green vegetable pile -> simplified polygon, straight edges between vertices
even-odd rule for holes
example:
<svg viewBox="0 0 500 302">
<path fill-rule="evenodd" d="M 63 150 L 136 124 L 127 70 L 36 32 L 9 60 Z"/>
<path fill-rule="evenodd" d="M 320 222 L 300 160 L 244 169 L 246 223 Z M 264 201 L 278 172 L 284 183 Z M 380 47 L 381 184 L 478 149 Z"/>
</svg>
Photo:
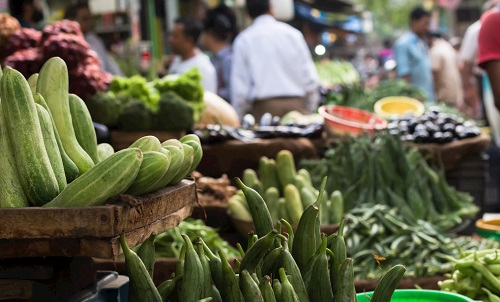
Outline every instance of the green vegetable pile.
<svg viewBox="0 0 500 302">
<path fill-rule="evenodd" d="M 237 179 L 251 210 L 257 233 L 249 236 L 248 247 L 245 252 L 240 246 L 241 262 L 235 260 L 236 274 L 223 251 L 218 251 L 217 255 L 206 245 L 202 237 L 197 237 L 194 242 L 186 235 L 182 235 L 184 242 L 175 272 L 170 279 L 156 287 L 152 280 L 154 264 L 154 240 L 147 240 L 136 253 L 129 249 L 123 235 L 120 239 L 130 280 L 128 297 L 132 301 L 261 301 L 299 301 L 303 302 L 314 301 L 349 302 L 357 301 L 354 281 L 353 260 L 347 257 L 343 231 L 345 222 L 342 222 L 337 233 L 329 237 L 320 233 L 318 221 L 319 217 L 319 208 L 323 200 L 325 184 L 323 181 L 318 200 L 305 210 L 295 232 L 286 220 L 280 221 L 286 226 L 287 232 L 281 234 L 281 224 L 274 228 L 269 212 L 260 194 L 245 185 Z M 404 265 L 397 265 L 386 271 L 371 297 L 372 302 L 389 302 L 405 271 Z"/>
<path fill-rule="evenodd" d="M 417 99 L 421 101 L 425 101 L 426 97 L 420 89 L 409 84 L 402 80 L 389 80 L 380 84 L 377 88 L 370 90 L 365 89 L 361 84 L 349 86 L 342 86 L 340 90 L 330 92 L 326 104 L 329 105 L 336 105 L 352 107 L 371 112 L 374 112 L 374 104 L 379 100 L 386 97 L 395 96 L 404 96 Z"/>
<path fill-rule="evenodd" d="M 458 257 L 461 250 L 467 251 L 488 249 L 500 246 L 500 244 L 492 240 L 475 240 L 469 237 L 455 237 L 444 235 L 440 230 L 430 223 L 420 220 L 412 225 L 403 222 L 398 214 L 398 209 L 382 205 L 366 205 L 352 210 L 350 214 L 346 215 L 348 222 L 346 233 L 346 242 L 348 254 L 353 258 L 355 264 L 354 269 L 356 276 L 368 280 L 380 278 L 381 273 L 380 267 L 403 263 L 407 269 L 406 277 L 412 277 L 417 278 L 447 273 L 452 270 L 453 264 L 443 259 L 444 255 Z M 374 254 L 387 259 L 379 265 L 374 259 Z"/>
<path fill-rule="evenodd" d="M 315 62 L 315 64 L 321 84 L 326 87 L 333 87 L 339 85 L 343 86 L 346 85 L 352 85 L 360 82 L 360 76 L 354 66 L 350 62 L 346 61 L 318 61 L 320 62 Z"/>
<path fill-rule="evenodd" d="M 469 194 L 460 192 L 448 185 L 443 171 L 437 171 L 431 168 L 418 150 L 413 147 L 405 148 L 397 137 L 386 134 L 382 134 L 374 139 L 366 136 L 354 138 L 349 138 L 326 152 L 324 158 L 319 160 L 306 160 L 301 162 L 301 168 L 309 169 L 313 185 L 318 186 L 322 177 L 329 176 L 330 181 L 327 187 L 328 192 L 338 190 L 343 193 L 345 211 L 348 212 L 364 204 L 380 204 L 398 208 L 403 221 L 413 226 L 419 220 L 424 220 L 432 223 L 442 230 L 449 230 L 476 215 L 478 207 L 473 204 L 473 199 Z"/>
<path fill-rule="evenodd" d="M 452 257 L 447 257 L 447 259 L 454 266 L 453 273 L 449 275 L 450 279 L 438 283 L 442 291 L 458 293 L 467 296 L 472 299 L 488 302 L 496 302 L 500 301 L 500 249 L 496 249 L 478 249 L 473 252 L 466 252 L 461 254 L 459 260 Z"/>
<path fill-rule="evenodd" d="M 243 173 L 243 183 L 255 190 L 263 196 L 270 213 L 273 222 L 275 223 L 283 218 L 288 221 L 293 225 L 298 224 L 304 210 L 318 198 L 319 192 L 316 188 L 312 186 L 311 177 L 308 171 L 303 169 L 297 171 L 295 167 L 294 155 L 289 150 L 282 150 L 277 154 L 276 159 L 270 159 L 266 157 L 261 157 L 259 163 L 259 177 L 256 171 L 247 168 Z M 329 193 L 325 190 L 325 201 L 320 208 L 320 225 L 339 224 L 343 216 L 343 201 L 342 194 L 337 191 Z M 251 221 L 252 218 L 248 204 L 242 191 L 240 189 L 230 200 L 228 206 L 228 210 L 233 216 L 242 220 Z"/>
<path fill-rule="evenodd" d="M 204 91 L 201 85 L 201 75 L 197 69 L 192 69 L 181 75 L 169 75 L 151 82 L 138 75 L 129 78 L 119 77 L 113 78 L 108 92 L 98 94 L 87 100 L 87 105 L 95 122 L 102 123 L 109 127 L 127 131 L 145 131 L 149 130 L 168 131 L 178 131 L 190 129 L 199 118 L 204 108 Z"/>
<path fill-rule="evenodd" d="M 228 258 L 235 258 L 240 256 L 237 250 L 221 238 L 217 232 L 217 230 L 207 226 L 202 221 L 188 218 L 180 223 L 177 227 L 170 229 L 163 233 L 156 236 L 154 241 L 155 245 L 155 258 L 179 258 L 181 255 L 181 251 L 184 244 L 184 240 L 181 234 L 186 234 L 193 242 L 197 237 L 201 237 L 210 249 L 214 251 L 222 251 Z M 134 250 L 140 250 L 140 245 L 134 248 Z"/>
</svg>

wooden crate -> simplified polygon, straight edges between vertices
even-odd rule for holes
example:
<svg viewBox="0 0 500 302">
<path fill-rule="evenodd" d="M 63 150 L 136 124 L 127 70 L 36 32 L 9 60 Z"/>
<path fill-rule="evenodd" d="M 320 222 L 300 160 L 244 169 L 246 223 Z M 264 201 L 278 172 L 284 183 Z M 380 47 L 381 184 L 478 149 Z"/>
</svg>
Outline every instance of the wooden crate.
<svg viewBox="0 0 500 302">
<path fill-rule="evenodd" d="M 120 235 L 125 234 L 128 246 L 134 246 L 142 242 L 153 232 L 160 233 L 179 224 L 184 219 L 190 215 L 196 199 L 195 183 L 191 180 L 183 180 L 180 184 L 170 187 L 136 198 L 126 195 L 116 197 L 104 206 L 65 208 L 43 208 L 37 207 L 0 209 L 0 220 L 3 227 L 0 230 L 0 259 L 8 258 L 57 256 L 72 257 L 91 257 L 109 259 L 115 259 L 122 252 L 119 241 Z"/>
<path fill-rule="evenodd" d="M 166 132 L 168 131 L 136 131 L 132 132 L 118 131 L 110 131 L 110 143 L 116 151 L 121 150 L 127 148 L 134 142 L 138 139 L 145 136 L 154 136 L 158 138 L 161 142 L 165 141 L 169 139 L 178 139 L 182 137 L 185 133 L 184 131 Z"/>
</svg>

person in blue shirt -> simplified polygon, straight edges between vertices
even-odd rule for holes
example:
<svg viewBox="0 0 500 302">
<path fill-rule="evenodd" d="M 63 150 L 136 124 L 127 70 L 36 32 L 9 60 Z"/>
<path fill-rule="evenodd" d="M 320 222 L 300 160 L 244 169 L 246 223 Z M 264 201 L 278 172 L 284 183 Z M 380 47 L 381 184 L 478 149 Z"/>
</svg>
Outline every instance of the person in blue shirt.
<svg viewBox="0 0 500 302">
<path fill-rule="evenodd" d="M 212 53 L 211 60 L 215 68 L 217 76 L 217 94 L 228 102 L 230 103 L 231 90 L 230 77 L 231 79 L 232 57 L 232 48 L 231 44 L 235 37 L 237 30 L 236 21 L 236 17 L 232 9 L 225 5 L 222 4 L 207 12 L 207 16 L 204 22 L 204 30 L 201 37 L 201 41 L 203 48 L 204 48 Z"/>
<path fill-rule="evenodd" d="M 405 79 L 409 83 L 423 90 L 427 97 L 427 102 L 434 102 L 435 99 L 431 63 L 428 51 L 428 44 L 426 41 L 429 32 L 431 17 L 430 13 L 421 7 L 415 7 L 410 14 L 410 31 L 404 34 L 395 42 L 394 49 L 394 53 L 397 64 L 397 71 L 398 77 Z"/>
</svg>

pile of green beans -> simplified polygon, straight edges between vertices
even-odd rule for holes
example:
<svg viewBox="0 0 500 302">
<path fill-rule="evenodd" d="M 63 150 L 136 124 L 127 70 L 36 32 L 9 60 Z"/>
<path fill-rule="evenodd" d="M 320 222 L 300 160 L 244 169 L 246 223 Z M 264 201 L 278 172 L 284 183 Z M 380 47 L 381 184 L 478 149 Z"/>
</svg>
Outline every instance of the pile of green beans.
<svg viewBox="0 0 500 302">
<path fill-rule="evenodd" d="M 500 302 L 500 249 L 489 249 L 476 252 L 462 253 L 460 259 L 456 259 L 452 257 L 446 257 L 447 260 L 454 265 L 453 273 L 449 276 L 450 279 L 439 282 L 440 290 L 458 293 L 467 296 L 475 300 L 479 300 L 489 302 Z"/>
<path fill-rule="evenodd" d="M 354 209 L 345 217 L 349 222 L 347 226 L 346 235 L 347 250 L 354 260 L 354 271 L 357 277 L 368 280 L 379 278 L 381 273 L 379 265 L 374 258 L 374 254 L 386 258 L 381 264 L 382 268 L 396 264 L 403 264 L 408 269 L 405 276 L 415 278 L 438 275 L 451 272 L 454 265 L 442 257 L 446 256 L 459 257 L 460 251 L 457 247 L 465 251 L 499 248 L 500 244 L 492 240 L 475 240 L 470 237 L 458 237 L 444 234 L 435 226 L 428 222 L 420 220 L 411 225 L 404 222 L 398 214 L 398 209 L 382 205 L 365 206 Z"/>
</svg>

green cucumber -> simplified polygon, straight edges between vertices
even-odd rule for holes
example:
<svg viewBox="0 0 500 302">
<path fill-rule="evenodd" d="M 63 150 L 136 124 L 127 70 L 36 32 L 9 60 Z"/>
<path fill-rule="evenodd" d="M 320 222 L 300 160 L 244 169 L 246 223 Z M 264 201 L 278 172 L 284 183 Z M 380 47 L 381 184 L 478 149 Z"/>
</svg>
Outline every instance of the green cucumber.
<svg viewBox="0 0 500 302">
<path fill-rule="evenodd" d="M 0 101 L 0 150 L 3 150 L 0 154 L 0 172 L 0 196 L 3 196 L 0 200 L 0 207 L 24 207 L 28 206 L 28 200 L 23 190 L 18 174 L 13 153 L 11 148 L 7 131 L 4 115 L 1 107 L 2 105 Z M 2 77 L 2 72 L 0 67 L 0 82 Z"/>
<path fill-rule="evenodd" d="M 46 150 L 40 125 L 37 111 L 31 91 L 27 82 L 23 75 L 10 67 L 5 67 L 1 83 L 0 96 L 2 100 L 2 112 L 5 118 L 7 130 L 12 151 L 15 156 L 15 160 L 19 178 L 25 194 L 30 202 L 36 206 L 40 206 L 50 201 L 59 194 L 59 187 Z"/>
<path fill-rule="evenodd" d="M 37 73 L 36 73 L 32 75 L 27 79 L 31 91 L 33 96 L 35 96 L 36 92 L 36 87 L 38 79 L 39 74 Z"/>
<path fill-rule="evenodd" d="M 37 92 L 41 94 L 45 99 L 49 108 L 53 118 L 62 143 L 65 151 L 78 168 L 81 175 L 94 166 L 92 158 L 85 152 L 76 139 L 70 111 L 68 91 L 69 85 L 67 65 L 60 57 L 54 57 L 45 62 L 40 71 L 37 83 Z"/>
<path fill-rule="evenodd" d="M 45 148 L 47 152 L 53 171 L 58 183 L 59 190 L 62 191 L 67 185 L 63 162 L 58 147 L 56 139 L 54 133 L 50 116 L 45 108 L 39 104 L 35 104 L 38 114 L 41 129 L 44 140 Z M 35 96 L 35 98 L 43 98 L 38 92 Z"/>
<path fill-rule="evenodd" d="M 130 186 L 135 179 L 140 169 L 143 158 L 142 152 L 136 148 L 125 149 L 118 152 L 93 167 L 66 187 L 55 199 L 45 205 L 45 207 L 70 207 L 102 205 L 109 198 L 125 192 Z"/>
<path fill-rule="evenodd" d="M 79 172 L 78 168 L 74 162 L 70 159 L 66 152 L 62 143 L 53 118 L 49 108 L 44 98 L 42 97 L 38 97 L 34 99 L 36 103 L 40 105 L 46 109 L 51 119 L 53 131 L 55 136 L 58 147 L 63 163 L 67 182 L 70 183 L 79 176 Z"/>
<path fill-rule="evenodd" d="M 72 122 L 74 129 L 76 138 L 78 142 L 83 149 L 92 159 L 95 163 L 99 162 L 98 154 L 97 149 L 97 139 L 96 134 L 90 113 L 85 103 L 81 98 L 74 94 L 69 94 L 69 99 L 70 111 L 72 118 Z"/>
<path fill-rule="evenodd" d="M 135 180 L 127 190 L 125 193 L 136 196 L 145 194 L 150 192 L 153 187 L 157 182 L 166 172 L 170 164 L 170 157 L 163 153 L 153 151 L 143 152 L 143 160 L 139 171 Z"/>
<path fill-rule="evenodd" d="M 160 152 L 161 150 L 161 144 L 159 140 L 154 136 L 144 136 L 135 141 L 129 148 L 139 148 L 142 152 L 146 152 L 151 151 Z"/>
<path fill-rule="evenodd" d="M 167 186 L 172 180 L 176 175 L 179 170 L 183 165 L 184 161 L 184 150 L 181 142 L 175 139 L 171 139 L 162 143 L 161 146 L 166 150 L 170 152 L 171 156 L 171 163 L 169 168 L 160 180 L 154 185 L 154 190 L 157 190 Z"/>
<path fill-rule="evenodd" d="M 104 160 L 109 157 L 115 153 L 114 149 L 110 144 L 106 143 L 102 143 L 98 145 L 97 144 L 97 149 L 99 161 L 100 162 Z"/>
<path fill-rule="evenodd" d="M 194 149 L 190 146 L 186 144 L 182 143 L 183 152 L 184 154 L 184 158 L 183 163 L 179 170 L 169 184 L 173 185 L 178 183 L 182 181 L 189 173 L 189 169 L 190 169 L 194 159 Z"/>
</svg>

